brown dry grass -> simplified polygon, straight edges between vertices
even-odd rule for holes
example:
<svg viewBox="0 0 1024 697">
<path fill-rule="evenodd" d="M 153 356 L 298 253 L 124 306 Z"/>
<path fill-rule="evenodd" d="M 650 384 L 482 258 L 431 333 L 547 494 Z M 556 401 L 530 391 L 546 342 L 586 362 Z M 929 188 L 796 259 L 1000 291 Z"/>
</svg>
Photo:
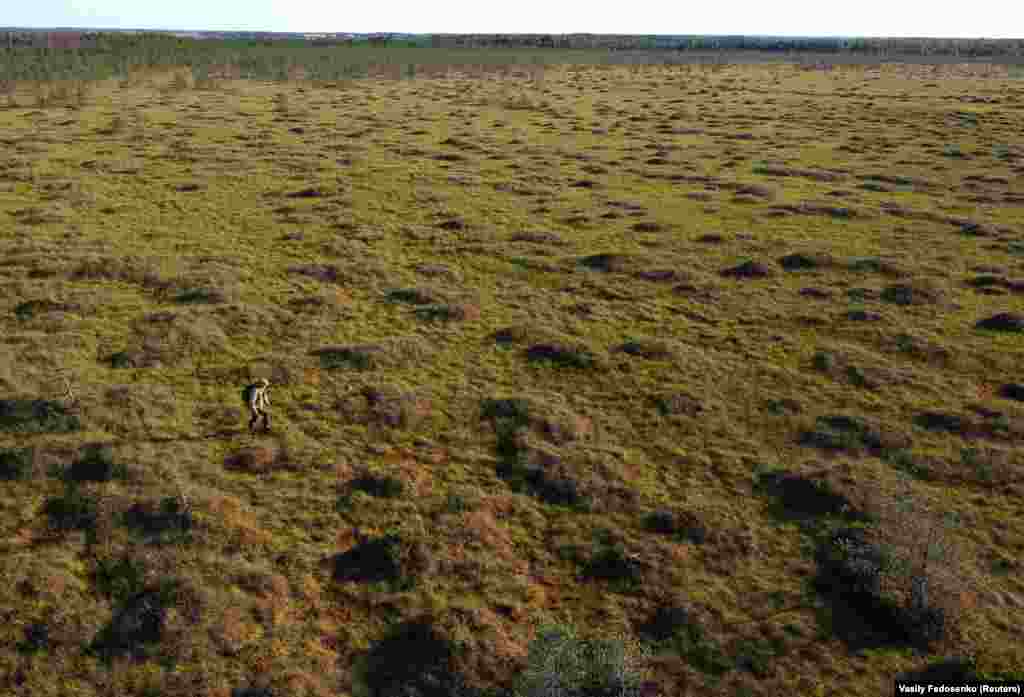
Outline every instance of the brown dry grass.
<svg viewBox="0 0 1024 697">
<path fill-rule="evenodd" d="M 0 412 L 0 452 L 33 446 L 29 472 L 0 481 L 0 692 L 15 694 L 230 695 L 232 688 L 265 684 L 281 695 L 361 694 L 360 663 L 395 624 L 428 613 L 443 636 L 466 649 L 457 662 L 472 683 L 506 686 L 522 667 L 536 621 L 573 621 L 592 634 L 632 632 L 666 598 L 694 607 L 729 668 L 715 679 L 697 649 L 662 645 L 647 663 L 664 694 L 814 694 L 815 690 L 874 696 L 896 674 L 936 660 L 890 644 L 860 649 L 827 632 L 830 607 L 809 585 L 816 537 L 840 522 L 835 516 L 783 517 L 757 484 L 761 474 L 778 469 L 827 483 L 859 509 L 880 511 L 877 533 L 912 559 L 928 536 L 888 506 L 910 473 L 909 495 L 933 512 L 956 511 L 965 523 L 943 539 L 959 553 L 934 571 L 937 584 L 966 578 L 950 610 L 961 614 L 956 652 L 972 652 L 992 672 L 1024 665 L 1017 637 L 1024 610 L 1020 579 L 1023 407 L 1003 385 L 1020 382 L 1021 333 L 978 331 L 975 322 L 1000 312 L 1024 314 L 1024 156 L 1017 129 L 1022 83 L 978 66 L 865 66 L 824 72 L 791 65 L 547 69 L 543 82 L 444 71 L 410 80 L 268 84 L 233 80 L 227 67 L 201 85 L 181 73 L 145 74 L 79 94 L 71 85 L 16 95 L 17 107 L 0 110 L 0 134 L 10 153 L 0 172 L 0 397 L 63 404 L 81 420 L 77 432 L 17 432 Z M 196 602 L 170 613 L 149 658 L 102 663 L 84 650 L 122 606 L 96 585 L 98 564 L 137 559 L 146 583 L 175 578 Z M 372 537 L 395 534 L 421 565 L 409 587 L 334 582 L 326 560 L 357 545 L 356 529 Z M 60 478 L 84 443 L 110 441 L 128 476 L 72 486 Z M 238 391 L 255 375 L 271 378 L 274 434 L 249 436 Z M 186 535 L 161 530 L 144 538 L 119 516 L 142 501 L 151 526 L 180 504 L 193 521 Z M 96 523 L 54 529 L 51 500 L 77 502 L 70 490 L 96 503 Z M 401 496 L 338 493 L 365 467 L 403 482 Z M 644 516 L 662 509 L 706 527 L 704 540 L 649 530 Z M 584 566 L 607 547 L 623 569 L 639 568 L 633 584 L 588 577 Z M 771 668 L 755 676 L 749 645 L 771 646 Z M 20 651 L 34 622 L 48 626 L 49 640 Z M 553 503 L 571 490 L 587 500 L 586 506 Z"/>
</svg>

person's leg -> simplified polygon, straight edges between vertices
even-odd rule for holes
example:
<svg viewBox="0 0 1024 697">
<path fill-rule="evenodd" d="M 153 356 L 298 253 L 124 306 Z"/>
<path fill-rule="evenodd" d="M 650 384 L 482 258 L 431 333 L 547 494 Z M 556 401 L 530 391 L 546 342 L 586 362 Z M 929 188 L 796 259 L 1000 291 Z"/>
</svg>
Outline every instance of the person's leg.
<svg viewBox="0 0 1024 697">
<path fill-rule="evenodd" d="M 263 414 L 264 426 L 264 432 L 270 432 L 270 418 L 268 410 L 264 410 L 262 416 Z"/>
<path fill-rule="evenodd" d="M 250 432 L 253 432 L 259 416 L 258 412 L 254 409 L 251 414 L 251 418 L 249 424 L 249 428 Z"/>
</svg>

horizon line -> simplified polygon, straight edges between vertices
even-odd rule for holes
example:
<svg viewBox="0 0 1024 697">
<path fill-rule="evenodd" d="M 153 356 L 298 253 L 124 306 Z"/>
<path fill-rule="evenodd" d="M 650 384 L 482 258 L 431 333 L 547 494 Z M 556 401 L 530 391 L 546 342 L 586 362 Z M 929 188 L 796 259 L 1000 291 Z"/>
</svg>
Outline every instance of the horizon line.
<svg viewBox="0 0 1024 697">
<path fill-rule="evenodd" d="M 807 34 L 716 33 L 624 33 L 602 32 L 508 31 L 444 32 L 378 31 L 366 32 L 335 30 L 286 31 L 267 29 L 208 29 L 133 27 L 123 28 L 83 26 L 3 26 L 0 31 L 71 31 L 181 33 L 254 33 L 292 35 L 313 34 L 392 35 L 415 36 L 448 35 L 456 36 L 485 35 L 525 35 L 654 37 L 737 37 L 795 39 L 909 39 L 1022 41 L 1024 37 L 962 36 L 886 35 Z"/>
</svg>

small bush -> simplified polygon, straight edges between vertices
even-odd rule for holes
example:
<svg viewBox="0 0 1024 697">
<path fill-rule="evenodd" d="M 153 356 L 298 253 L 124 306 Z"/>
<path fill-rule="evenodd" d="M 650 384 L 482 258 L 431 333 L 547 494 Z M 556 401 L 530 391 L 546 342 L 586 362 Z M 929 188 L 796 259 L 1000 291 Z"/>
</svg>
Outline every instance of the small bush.
<svg viewBox="0 0 1024 697">
<path fill-rule="evenodd" d="M 327 370 L 341 369 L 372 370 L 383 368 L 398 368 L 421 363 L 429 357 L 432 351 L 421 339 L 410 337 L 397 337 L 375 343 L 335 347 L 326 347 L 313 352 L 319 359 L 323 368 Z"/>
<path fill-rule="evenodd" d="M 881 453 L 881 459 L 895 468 L 917 479 L 926 480 L 930 478 L 932 474 L 927 465 L 918 461 L 910 450 L 904 449 L 896 449 L 894 450 L 888 450 Z"/>
<path fill-rule="evenodd" d="M 636 642 L 623 638 L 598 639 L 580 638 L 572 628 L 564 625 L 543 626 L 530 644 L 526 668 L 517 678 L 514 689 L 515 697 L 639 697 L 646 674 L 642 664 L 647 657 L 647 651 Z"/>
<path fill-rule="evenodd" d="M 584 577 L 612 581 L 623 587 L 632 587 L 642 582 L 642 567 L 638 560 L 627 553 L 624 547 L 619 544 L 601 545 L 593 556 L 586 564 L 583 571 Z"/>
<path fill-rule="evenodd" d="M 352 491 L 363 491 L 372 496 L 383 498 L 398 498 L 404 493 L 404 483 L 400 479 L 387 475 L 376 475 L 369 472 L 364 472 L 354 479 L 350 484 Z"/>
<path fill-rule="evenodd" d="M 685 631 L 687 626 L 696 620 L 687 608 L 671 604 L 658 606 L 651 615 L 638 629 L 639 633 L 644 637 L 656 642 L 668 641 Z"/>
<path fill-rule="evenodd" d="M 229 298 L 227 294 L 222 290 L 216 287 L 205 286 L 185 290 L 174 297 L 174 301 L 183 304 L 221 304 L 227 302 Z"/>
<path fill-rule="evenodd" d="M 340 582 L 352 581 L 364 583 L 384 583 L 394 590 L 403 591 L 412 588 L 417 578 L 431 563 L 428 551 L 422 545 L 406 543 L 398 534 L 387 534 L 380 537 L 364 540 L 346 552 L 335 555 L 332 559 L 334 580 Z"/>
<path fill-rule="evenodd" d="M 768 677 L 772 660 L 782 647 L 763 639 L 754 640 L 747 639 L 740 641 L 736 648 L 736 664 L 738 668 L 748 671 L 759 677 Z"/>
<path fill-rule="evenodd" d="M 587 369 L 595 367 L 597 362 L 593 353 L 587 347 L 560 343 L 538 343 L 529 347 L 526 352 L 527 359 L 534 362 L 539 361 L 549 362 L 559 366 L 577 369 Z"/>
<path fill-rule="evenodd" d="M 114 369 L 121 369 L 139 367 L 135 352 L 125 351 L 119 351 L 111 354 L 104 360 Z"/>
<path fill-rule="evenodd" d="M 118 559 L 99 559 L 93 574 L 94 583 L 99 591 L 116 602 L 121 602 L 142 590 L 145 582 L 146 566 L 139 558 L 125 557 Z"/>
<path fill-rule="evenodd" d="M 51 526 L 60 531 L 77 530 L 91 531 L 95 529 L 99 516 L 98 505 L 95 499 L 82 491 L 77 485 L 72 483 L 65 487 L 63 495 L 49 498 L 44 505 L 43 511 L 49 517 Z"/>
<path fill-rule="evenodd" d="M 649 531 L 661 534 L 674 536 L 698 544 L 705 542 L 708 536 L 708 531 L 704 524 L 694 514 L 687 512 L 676 513 L 665 509 L 660 509 L 647 513 L 643 520 L 643 527 Z"/>
<path fill-rule="evenodd" d="M 0 480 L 14 480 L 26 478 L 31 474 L 34 457 L 34 450 L 30 448 L 25 449 L 9 450 L 0 450 Z"/>
<path fill-rule="evenodd" d="M 191 511 L 179 497 L 166 497 L 157 502 L 141 502 L 133 504 L 122 516 L 122 521 L 125 526 L 141 533 L 153 542 L 168 543 L 185 540 L 196 523 Z"/>
<path fill-rule="evenodd" d="M 835 359 L 833 355 L 824 351 L 817 351 L 812 360 L 812 364 L 816 370 L 827 373 L 832 371 L 835 364 Z"/>
<path fill-rule="evenodd" d="M 758 477 L 758 488 L 775 499 L 773 514 L 784 519 L 793 519 L 816 518 L 826 516 L 842 516 L 854 519 L 864 518 L 863 514 L 854 510 L 850 501 L 844 496 L 834 491 L 827 481 L 784 472 L 771 472 Z"/>
<path fill-rule="evenodd" d="M 899 433 L 883 429 L 861 417 L 840 414 L 817 417 L 816 427 L 812 430 L 804 431 L 800 437 L 800 444 L 830 450 L 841 450 L 856 452 L 865 449 L 877 454 L 890 449 L 904 449 L 910 446 L 910 438 Z"/>
<path fill-rule="evenodd" d="M 482 404 L 481 413 L 481 419 L 497 422 L 501 420 L 509 420 L 514 428 L 529 425 L 531 406 L 530 400 L 519 398 L 497 398 L 495 399 L 485 399 Z"/>
<path fill-rule="evenodd" d="M 69 411 L 66 406 L 58 402 L 34 399 L 0 399 L 0 430 L 18 433 L 69 432 L 80 430 L 81 425 L 77 416 Z"/>
<path fill-rule="evenodd" d="M 879 523 L 869 529 L 855 528 L 840 529 L 822 538 L 817 554 L 819 572 L 816 582 L 819 588 L 829 593 L 845 607 L 852 609 L 874 632 L 890 642 L 907 643 L 927 651 L 959 637 L 959 618 L 963 609 L 961 592 L 970 587 L 970 577 L 957 565 L 956 550 L 947 533 L 954 520 L 948 516 L 940 517 L 918 508 L 904 492 L 892 502 L 881 506 L 878 516 Z"/>
<path fill-rule="evenodd" d="M 372 697 L 459 697 L 463 692 L 463 680 L 454 667 L 455 648 L 449 640 L 437 633 L 430 618 L 420 618 L 403 623 L 394 629 L 369 652 L 365 669 L 366 678 Z"/>
<path fill-rule="evenodd" d="M 32 622 L 24 628 L 24 639 L 16 645 L 16 650 L 23 655 L 31 655 L 45 650 L 49 648 L 51 644 L 50 631 L 49 625 L 43 622 Z"/>
<path fill-rule="evenodd" d="M 586 495 L 575 479 L 567 474 L 551 470 L 544 464 L 529 462 L 528 454 L 522 446 L 520 439 L 514 430 L 507 427 L 499 431 L 498 446 L 499 462 L 497 466 L 497 475 L 510 484 L 514 491 L 530 493 L 548 504 L 574 507 L 584 511 L 591 506 L 590 497 Z"/>
<path fill-rule="evenodd" d="M 89 648 L 89 652 L 98 655 L 106 660 L 126 654 L 139 659 L 147 658 L 149 653 L 148 645 L 157 643 L 162 639 L 168 609 L 179 604 L 179 588 L 176 582 L 170 580 L 150 588 L 145 588 L 125 599 L 115 613 L 111 621 L 95 638 Z"/>
<path fill-rule="evenodd" d="M 122 463 L 114 462 L 112 445 L 104 443 L 93 443 L 85 446 L 79 458 L 72 464 L 67 473 L 67 478 L 76 482 L 106 482 L 115 479 L 127 479 L 127 467 Z"/>
</svg>

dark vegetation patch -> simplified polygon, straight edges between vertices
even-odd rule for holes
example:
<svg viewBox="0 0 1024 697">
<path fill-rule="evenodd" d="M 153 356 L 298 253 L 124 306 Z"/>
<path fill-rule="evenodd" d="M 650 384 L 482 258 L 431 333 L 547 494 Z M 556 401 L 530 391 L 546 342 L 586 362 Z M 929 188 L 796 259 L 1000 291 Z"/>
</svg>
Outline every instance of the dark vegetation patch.
<svg viewBox="0 0 1024 697">
<path fill-rule="evenodd" d="M 964 579 L 950 583 L 948 575 L 940 567 L 949 551 L 948 542 L 936 528 L 920 521 L 905 520 L 899 528 L 890 527 L 902 521 L 888 518 L 884 524 L 891 529 L 871 528 L 841 528 L 820 537 L 816 553 L 818 572 L 814 582 L 816 588 L 832 600 L 831 628 L 846 642 L 860 646 L 911 645 L 927 652 L 958 637 L 958 624 L 962 608 L 959 592 Z"/>
<path fill-rule="evenodd" d="M 186 290 L 173 297 L 176 302 L 184 304 L 221 304 L 229 301 L 229 295 L 223 290 L 219 288 L 210 286 L 203 286 Z"/>
<path fill-rule="evenodd" d="M 11 481 L 25 479 L 31 476 L 36 452 L 31 448 L 23 448 L 21 449 L 0 449 L 0 480 Z"/>
<path fill-rule="evenodd" d="M 597 358 L 590 348 L 581 343 L 555 342 L 543 342 L 534 344 L 526 349 L 525 355 L 527 359 L 532 362 L 548 363 L 561 367 L 575 369 L 588 369 L 595 368 L 598 363 Z"/>
<path fill-rule="evenodd" d="M 782 520 L 806 520 L 827 517 L 841 517 L 853 520 L 861 520 L 865 518 L 844 495 L 834 490 L 823 474 L 804 475 L 787 472 L 770 472 L 759 477 L 757 482 L 758 490 L 774 499 L 770 510 L 771 514 Z"/>
<path fill-rule="evenodd" d="M 644 529 L 654 533 L 669 536 L 696 544 L 703 544 L 708 538 L 709 530 L 703 521 L 695 514 L 689 511 L 676 511 L 668 509 L 657 509 L 646 514 L 643 518 L 642 522 Z"/>
<path fill-rule="evenodd" d="M 403 495 L 405 488 L 402 480 L 390 475 L 375 473 L 364 467 L 347 485 L 347 493 L 360 491 L 377 498 L 398 498 Z"/>
<path fill-rule="evenodd" d="M 39 299 L 21 302 L 14 309 L 14 313 L 17 318 L 22 321 L 26 321 L 44 315 L 57 312 L 76 312 L 81 309 L 78 305 L 56 301 L 48 299 Z"/>
<path fill-rule="evenodd" d="M 717 233 L 707 233 L 699 236 L 695 241 L 707 244 L 719 244 L 724 242 L 726 238 L 722 235 Z"/>
<path fill-rule="evenodd" d="M 824 254 L 815 254 L 793 253 L 779 258 L 778 262 L 783 269 L 787 271 L 795 271 L 817 269 L 829 267 L 833 265 L 833 261 L 830 255 Z"/>
<path fill-rule="evenodd" d="M 22 655 L 28 656 L 48 650 L 53 646 L 54 642 L 52 641 L 50 625 L 44 622 L 37 621 L 27 624 L 23 631 L 23 638 L 15 647 L 16 651 Z"/>
<path fill-rule="evenodd" d="M 433 304 L 418 308 L 414 311 L 418 318 L 428 321 L 450 322 L 471 321 L 480 319 L 481 311 L 478 305 L 470 302 L 450 302 L 452 303 Z"/>
<path fill-rule="evenodd" d="M 535 324 L 517 324 L 499 329 L 490 336 L 496 343 L 503 346 L 529 344 L 550 340 L 555 340 L 559 338 L 556 333 L 542 326 Z"/>
<path fill-rule="evenodd" d="M 389 300 L 396 302 L 403 302 L 416 305 L 424 305 L 442 303 L 445 299 L 443 295 L 435 289 L 423 287 L 413 287 L 409 288 L 397 289 L 388 292 L 387 296 Z"/>
<path fill-rule="evenodd" d="M 1005 399 L 1024 402 L 1024 385 L 1015 383 L 1008 383 L 1000 386 L 997 395 Z"/>
<path fill-rule="evenodd" d="M 463 220 L 456 218 L 451 218 L 438 224 L 438 228 L 448 231 L 461 231 L 466 230 L 468 226 Z"/>
<path fill-rule="evenodd" d="M 807 287 L 799 289 L 798 294 L 802 297 L 806 297 L 821 300 L 826 300 L 833 297 L 833 293 L 831 290 L 814 287 Z"/>
<path fill-rule="evenodd" d="M 184 500 L 176 495 L 154 500 L 133 503 L 122 515 L 122 523 L 128 528 L 142 535 L 145 541 L 165 544 L 186 540 L 196 524 L 194 516 Z"/>
<path fill-rule="evenodd" d="M 77 431 L 82 427 L 78 416 L 62 403 L 53 401 L 37 399 L 14 399 L 0 399 L 0 430 L 15 433 L 63 433 Z"/>
<path fill-rule="evenodd" d="M 884 334 L 880 341 L 880 348 L 886 351 L 910 356 L 916 359 L 930 362 L 945 363 L 951 358 L 951 351 L 928 338 L 920 335 L 907 332 L 897 332 L 896 334 Z"/>
<path fill-rule="evenodd" d="M 287 193 L 285 197 L 294 199 L 311 198 L 319 198 L 327 195 L 322 189 L 313 187 L 308 187 L 296 191 Z"/>
<path fill-rule="evenodd" d="M 128 475 L 127 466 L 123 463 L 115 460 L 112 443 L 91 443 L 83 446 L 79 456 L 71 465 L 66 472 L 66 479 L 77 482 L 106 482 L 115 479 L 125 480 Z"/>
<path fill-rule="evenodd" d="M 420 364 L 433 353 L 422 340 L 416 337 L 392 337 L 379 342 L 336 347 L 327 347 L 316 350 L 311 354 L 319 358 L 322 367 L 329 370 L 342 369 L 369 370 L 404 367 L 416 364 Z"/>
<path fill-rule="evenodd" d="M 665 228 L 660 223 L 649 221 L 644 221 L 633 224 L 631 228 L 634 232 L 647 233 L 654 233 L 663 231 Z"/>
<path fill-rule="evenodd" d="M 914 424 L 927 430 L 954 433 L 963 435 L 973 430 L 973 426 L 968 418 L 961 415 L 937 411 L 923 411 L 915 415 L 913 419 Z"/>
<path fill-rule="evenodd" d="M 936 304 L 941 298 L 941 294 L 937 289 L 927 284 L 918 282 L 914 283 L 903 283 L 888 285 L 880 292 L 880 300 L 899 305 L 915 305 Z"/>
<path fill-rule="evenodd" d="M 612 588 L 626 590 L 635 588 L 640 585 L 643 579 L 643 565 L 639 558 L 629 553 L 621 543 L 602 543 L 597 546 L 592 555 L 585 563 L 581 571 L 583 578 L 610 582 Z"/>
<path fill-rule="evenodd" d="M 117 602 L 123 602 L 144 590 L 147 570 L 146 564 L 142 556 L 125 556 L 116 558 L 106 557 L 99 557 L 91 576 L 96 589 L 105 596 Z"/>
<path fill-rule="evenodd" d="M 765 278 L 772 275 L 771 270 L 765 265 L 757 261 L 749 260 L 736 266 L 725 269 L 720 272 L 720 276 L 744 279 Z"/>
<path fill-rule="evenodd" d="M 877 360 L 866 354 L 857 360 L 841 351 L 819 349 L 812 358 L 811 365 L 817 371 L 825 374 L 837 381 L 845 383 L 857 388 L 873 390 L 905 382 L 905 377 L 901 372 L 887 368 L 883 365 L 878 364 Z"/>
<path fill-rule="evenodd" d="M 497 434 L 504 429 L 516 430 L 524 428 L 553 443 L 559 445 L 591 437 L 593 433 L 593 423 L 589 418 L 575 413 L 554 398 L 543 395 L 529 396 L 484 399 L 481 406 L 481 420 L 490 422 Z"/>
<path fill-rule="evenodd" d="M 485 400 L 481 410 L 481 419 L 490 422 L 495 432 L 498 461 L 496 472 L 515 491 L 530 494 L 549 504 L 585 509 L 591 505 L 591 498 L 567 469 L 566 463 L 558 454 L 534 444 L 527 433 L 532 431 L 556 445 L 592 435 L 592 426 L 589 420 L 576 416 L 564 409 L 535 398 L 501 398 Z"/>
<path fill-rule="evenodd" d="M 720 643 L 710 636 L 694 610 L 681 605 L 669 602 L 658 604 L 644 622 L 637 627 L 637 631 L 641 638 L 653 643 L 657 646 L 670 649 L 684 659 L 690 665 L 709 676 L 721 676 L 733 669 L 734 665 Z"/>
<path fill-rule="evenodd" d="M 138 661 L 155 655 L 165 634 L 168 610 L 189 605 L 181 585 L 173 580 L 166 580 L 152 587 L 148 587 L 124 600 L 116 610 L 111 622 L 96 636 L 89 648 L 90 652 L 108 661 L 119 656 L 129 656 Z"/>
<path fill-rule="evenodd" d="M 1008 312 L 1002 312 L 978 321 L 975 325 L 976 328 L 984 330 L 999 332 L 1024 332 L 1024 316 L 1016 313 Z"/>
<path fill-rule="evenodd" d="M 615 253 L 601 253 L 582 258 L 579 263 L 588 268 L 599 271 L 610 272 L 626 272 L 634 268 L 638 261 L 634 256 L 625 254 Z"/>
<path fill-rule="evenodd" d="M 94 530 L 99 520 L 99 506 L 95 498 L 76 484 L 72 482 L 67 485 L 61 495 L 50 497 L 43 505 L 43 513 L 48 517 L 50 525 L 53 529 L 60 531 L 81 530 L 90 532 Z"/>
<path fill-rule="evenodd" d="M 814 428 L 802 432 L 799 438 L 800 444 L 827 450 L 845 451 L 855 455 L 863 450 L 876 454 L 886 451 L 908 449 L 912 442 L 909 436 L 890 428 L 884 428 L 874 422 L 860 416 L 839 414 L 822 416 L 817 418 Z"/>
<path fill-rule="evenodd" d="M 464 679 L 457 669 L 455 662 L 457 653 L 454 645 L 435 628 L 433 619 L 429 617 L 420 617 L 395 626 L 384 639 L 373 646 L 366 657 L 365 674 L 371 697 L 468 697 L 473 693 L 467 690 Z"/>
<path fill-rule="evenodd" d="M 435 561 L 429 549 L 421 543 L 408 541 L 396 532 L 376 537 L 362 538 L 350 550 L 331 556 L 332 576 L 336 582 L 383 583 L 396 592 L 409 591 L 417 582 L 434 568 Z"/>
<path fill-rule="evenodd" d="M 883 316 L 877 312 L 861 309 L 854 309 L 848 311 L 843 315 L 847 320 L 857 322 L 874 322 L 882 320 Z"/>
</svg>

